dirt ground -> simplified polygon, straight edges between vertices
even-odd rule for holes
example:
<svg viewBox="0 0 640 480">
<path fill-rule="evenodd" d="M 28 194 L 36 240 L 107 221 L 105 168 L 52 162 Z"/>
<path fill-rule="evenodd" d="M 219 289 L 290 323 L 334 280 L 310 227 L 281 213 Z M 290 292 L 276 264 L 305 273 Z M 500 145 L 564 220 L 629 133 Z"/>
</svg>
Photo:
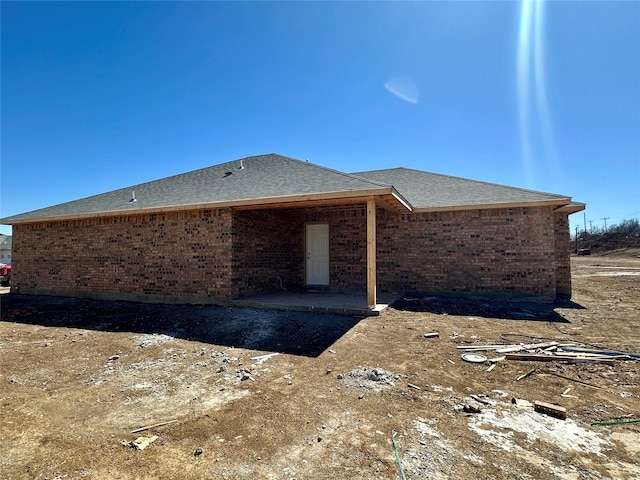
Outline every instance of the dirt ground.
<svg viewBox="0 0 640 480">
<path fill-rule="evenodd" d="M 613 364 L 501 361 L 489 372 L 489 362 L 479 364 L 462 361 L 459 346 L 494 344 L 537 343 L 548 339 L 640 353 L 640 255 L 630 252 L 604 257 L 573 257 L 573 302 L 548 306 L 406 297 L 380 316 L 361 319 L 334 315 L 193 306 L 162 306 L 5 294 L 0 297 L 0 479 L 402 479 L 401 467 L 407 479 L 640 479 L 640 423 L 594 427 L 593 422 L 640 419 L 640 360 L 616 360 Z M 512 398 L 560 404 L 568 410 L 566 421 L 513 405 Z M 130 443 L 139 437 L 159 437 L 144 450 L 133 448 Z M 132 434 L 133 429 L 173 420 L 167 424 Z M 424 334 L 436 331 L 440 336 L 427 339 Z"/>
</svg>

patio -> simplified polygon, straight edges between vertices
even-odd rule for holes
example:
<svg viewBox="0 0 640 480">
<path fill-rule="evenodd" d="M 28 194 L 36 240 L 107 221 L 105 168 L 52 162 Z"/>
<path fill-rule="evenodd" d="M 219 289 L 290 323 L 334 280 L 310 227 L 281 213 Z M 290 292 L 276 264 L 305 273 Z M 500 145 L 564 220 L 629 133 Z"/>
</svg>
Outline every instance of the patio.
<svg viewBox="0 0 640 480">
<path fill-rule="evenodd" d="M 363 316 L 377 316 L 402 294 L 397 293 L 383 292 L 377 294 L 377 305 L 372 309 L 368 307 L 367 292 L 344 292 L 318 291 L 296 292 L 283 291 L 261 294 L 231 301 L 233 306 L 281 310 L 311 311 L 316 312 Z"/>
</svg>

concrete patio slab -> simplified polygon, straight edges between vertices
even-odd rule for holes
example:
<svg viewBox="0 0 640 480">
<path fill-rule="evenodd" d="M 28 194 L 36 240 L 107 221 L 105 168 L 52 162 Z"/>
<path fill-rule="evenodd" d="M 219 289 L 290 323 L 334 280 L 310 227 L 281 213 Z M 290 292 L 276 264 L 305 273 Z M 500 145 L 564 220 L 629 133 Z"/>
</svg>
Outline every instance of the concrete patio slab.
<svg viewBox="0 0 640 480">
<path fill-rule="evenodd" d="M 330 292 L 318 291 L 294 292 L 282 291 L 262 294 L 235 300 L 231 302 L 234 306 L 281 310 L 309 311 L 361 316 L 377 316 L 398 298 L 401 294 L 384 292 L 377 295 L 377 305 L 373 308 L 369 308 L 367 301 L 367 296 L 365 292 Z"/>
</svg>

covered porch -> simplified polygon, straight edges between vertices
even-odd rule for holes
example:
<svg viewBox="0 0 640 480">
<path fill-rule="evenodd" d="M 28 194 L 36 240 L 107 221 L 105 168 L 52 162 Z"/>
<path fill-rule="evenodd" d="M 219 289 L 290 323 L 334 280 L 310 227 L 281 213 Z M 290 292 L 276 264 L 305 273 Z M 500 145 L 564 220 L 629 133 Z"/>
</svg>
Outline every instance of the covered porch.
<svg viewBox="0 0 640 480">
<path fill-rule="evenodd" d="M 395 195 L 355 195 L 351 192 L 351 196 L 336 198 L 322 198 L 234 207 L 233 221 L 234 253 L 232 264 L 234 287 L 233 303 L 237 305 L 288 309 L 298 309 L 364 315 L 378 315 L 394 299 L 389 295 L 380 296 L 377 290 L 376 268 L 377 258 L 377 209 L 399 212 L 411 210 L 409 206 Z"/>
</svg>

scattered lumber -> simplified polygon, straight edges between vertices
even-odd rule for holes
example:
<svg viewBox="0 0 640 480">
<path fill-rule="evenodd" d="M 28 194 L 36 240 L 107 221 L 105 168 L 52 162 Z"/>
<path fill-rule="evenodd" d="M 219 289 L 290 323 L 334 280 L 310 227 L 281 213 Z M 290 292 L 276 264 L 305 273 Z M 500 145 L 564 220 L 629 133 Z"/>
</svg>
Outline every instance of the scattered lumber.
<svg viewBox="0 0 640 480">
<path fill-rule="evenodd" d="M 567 351 L 561 350 L 563 351 L 556 351 L 553 355 L 559 356 L 577 358 L 600 359 L 625 359 L 628 357 L 624 355 L 606 355 L 593 353 L 581 352 L 577 352 Z"/>
<path fill-rule="evenodd" d="M 515 405 L 517 409 L 524 410 L 532 410 L 535 408 L 534 407 L 532 403 L 528 401 L 523 399 L 519 399 L 514 397 L 513 399 L 512 397 L 511 403 Z"/>
<path fill-rule="evenodd" d="M 496 350 L 499 348 L 508 347 L 514 345 L 509 345 L 499 344 L 497 345 L 476 345 L 458 346 L 455 348 L 459 349 L 472 351 L 470 350 Z"/>
<path fill-rule="evenodd" d="M 141 427 L 131 431 L 130 433 L 133 434 L 137 433 L 154 428 L 177 422 L 179 421 L 175 418 L 174 420 L 170 420 L 154 424 Z"/>
<path fill-rule="evenodd" d="M 551 355 L 545 354 L 518 353 L 507 353 L 505 355 L 507 360 L 518 360 L 539 361 L 550 362 L 556 360 L 566 360 L 563 358 L 557 358 Z"/>
<path fill-rule="evenodd" d="M 568 352 L 589 353 L 601 355 L 605 355 L 617 357 L 626 357 L 632 359 L 640 359 L 640 353 L 634 353 L 624 352 L 612 350 L 601 350 L 576 346 L 567 346 L 562 349 Z"/>
<path fill-rule="evenodd" d="M 528 372 L 524 374 L 517 377 L 516 380 L 517 381 L 519 381 L 527 377 L 536 371 L 533 369 Z"/>
<path fill-rule="evenodd" d="M 506 354 L 507 360 L 534 361 L 541 361 L 546 362 L 561 361 L 570 363 L 589 362 L 595 362 L 611 364 L 614 363 L 614 359 L 610 358 L 597 358 L 591 357 L 569 356 L 545 354 L 519 353 L 515 353 L 513 354 Z"/>
<path fill-rule="evenodd" d="M 503 360 L 532 361 L 542 361 L 546 362 L 559 361 L 568 363 L 597 362 L 608 364 L 621 360 L 640 360 L 640 354 L 610 350 L 600 350 L 581 346 L 575 343 L 561 343 L 557 341 L 548 341 L 539 343 L 523 344 L 498 344 L 476 345 L 464 345 L 455 347 L 468 353 L 484 351 L 494 351 L 501 356 L 488 360 L 492 363 Z"/>
<path fill-rule="evenodd" d="M 564 391 L 560 396 L 564 398 L 578 398 L 578 397 L 573 395 L 569 395 L 568 393 L 571 389 L 571 387 L 570 387 L 565 390 Z"/>
<path fill-rule="evenodd" d="M 255 361 L 256 365 L 260 365 L 269 359 L 280 354 L 279 352 L 275 352 L 273 353 L 268 354 L 252 357 L 251 356 L 251 360 Z"/>
<path fill-rule="evenodd" d="M 553 404 L 545 402 L 538 401 L 534 401 L 534 411 L 545 414 L 559 419 L 566 420 L 567 414 L 567 408 L 563 407 Z"/>
<path fill-rule="evenodd" d="M 497 353 L 511 353 L 531 350 L 542 349 L 557 346 L 559 342 L 545 342 L 545 343 L 518 345 L 510 346 L 497 349 L 496 350 Z"/>
</svg>

